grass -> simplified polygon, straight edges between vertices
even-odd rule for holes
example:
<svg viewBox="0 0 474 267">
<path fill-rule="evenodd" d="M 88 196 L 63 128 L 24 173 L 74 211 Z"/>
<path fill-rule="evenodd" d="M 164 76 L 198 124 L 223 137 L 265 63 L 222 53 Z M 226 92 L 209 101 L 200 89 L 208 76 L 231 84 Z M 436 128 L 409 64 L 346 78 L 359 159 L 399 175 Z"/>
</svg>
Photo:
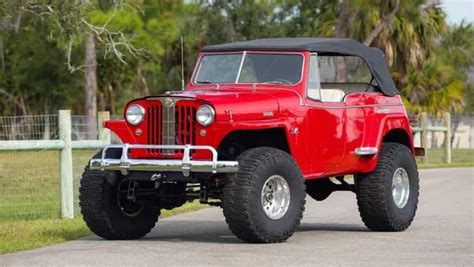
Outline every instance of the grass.
<svg viewBox="0 0 474 267">
<path fill-rule="evenodd" d="M 81 217 L 79 217 L 71 220 L 57 219 L 43 219 L 20 221 L 10 221 L 0 223 L 0 254 L 15 252 L 49 245 L 79 238 L 91 234 Z"/>
<path fill-rule="evenodd" d="M 438 168 L 459 167 L 474 167 L 474 149 L 452 149 L 452 163 L 448 164 L 449 163 L 444 163 L 444 150 L 441 148 L 434 149 L 427 149 L 428 160 L 428 164 L 422 163 L 422 158 L 418 158 L 418 163 L 420 168 Z"/>
<path fill-rule="evenodd" d="M 92 234 L 86 225 L 81 216 L 77 216 L 73 219 L 44 219 L 13 221 L 8 221 L 0 222 L 0 254 L 22 251 L 46 246 L 80 238 Z M 197 202 L 192 202 L 170 211 L 166 210 L 162 211 L 161 218 L 208 207 Z"/>
<path fill-rule="evenodd" d="M 31 220 L 32 219 L 55 218 L 59 217 L 60 213 L 59 151 L 22 151 L 20 152 L 4 152 L 0 153 L 0 222 L 5 221 L 23 219 Z M 78 211 L 78 186 L 82 170 L 88 160 L 95 151 L 74 151 L 73 155 L 75 200 L 75 207 Z"/>
<path fill-rule="evenodd" d="M 453 149 L 452 152 L 452 162 L 455 163 L 474 163 L 474 149 Z M 437 149 L 427 149 L 428 161 L 431 163 L 442 163 L 444 158 L 444 149 L 440 148 L 435 148 Z"/>
<path fill-rule="evenodd" d="M 465 167 L 474 167 L 474 162 L 454 162 L 454 163 L 447 164 L 449 163 L 435 163 L 421 164 L 420 163 L 418 167 L 421 169 L 425 169 L 442 168 L 446 168 Z"/>
</svg>

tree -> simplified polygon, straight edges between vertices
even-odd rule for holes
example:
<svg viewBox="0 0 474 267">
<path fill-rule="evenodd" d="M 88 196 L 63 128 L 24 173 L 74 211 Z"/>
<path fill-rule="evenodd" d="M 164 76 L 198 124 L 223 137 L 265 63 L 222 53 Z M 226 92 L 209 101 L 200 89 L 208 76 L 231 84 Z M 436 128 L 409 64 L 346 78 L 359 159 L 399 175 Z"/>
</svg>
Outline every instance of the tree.
<svg viewBox="0 0 474 267">
<path fill-rule="evenodd" d="M 37 10 L 32 7 L 20 7 L 21 1 L 7 1 L 10 5 L 5 13 L 4 6 L 0 6 L 3 22 L 0 34 L 0 39 L 2 43 L 0 79 L 0 94 L 7 97 L 0 98 L 0 114 L 7 115 L 27 115 L 31 113 L 47 113 L 69 105 L 72 101 L 70 95 L 66 92 L 77 90 L 77 75 L 69 73 L 66 64 L 66 58 L 63 53 L 56 53 L 62 49 L 56 41 L 49 37 L 50 31 L 41 23 L 41 19 L 35 14 Z"/>
<path fill-rule="evenodd" d="M 88 118 L 88 132 L 94 132 L 96 128 L 97 99 L 97 79 L 96 70 L 97 66 L 96 53 L 96 39 L 105 48 L 101 51 L 106 55 L 112 54 L 125 64 L 124 55 L 131 54 L 135 57 L 139 57 L 139 51 L 134 47 L 120 30 L 114 31 L 108 28 L 109 20 L 100 25 L 92 23 L 88 14 L 96 10 L 103 12 L 107 9 L 112 10 L 110 18 L 125 8 L 136 9 L 131 5 L 117 1 L 102 0 L 97 2 L 84 1 L 64 1 L 55 0 L 46 2 L 14 1 L 8 1 L 0 3 L 1 25 L 0 30 L 4 33 L 12 32 L 17 34 L 23 29 L 38 25 L 46 39 L 57 44 L 56 50 L 63 50 L 67 53 L 65 62 L 72 75 L 79 70 L 84 72 L 84 78 L 85 113 Z M 74 61 L 73 50 L 78 46 L 85 49 L 83 62 Z M 5 60 L 3 48 L 3 38 L 0 38 L 0 58 L 4 65 Z M 9 90 L 1 89 L 4 95 L 8 94 L 9 98 L 18 99 L 16 95 Z M 21 101 L 14 101 L 18 103 L 24 103 Z M 26 112 L 26 108 L 21 108 Z"/>
<path fill-rule="evenodd" d="M 403 1 L 395 0 L 280 0 L 250 1 L 246 0 L 184 1 L 151 0 L 139 1 L 103 0 L 95 1 L 0 1 L 0 103 L 0 114 L 14 114 L 53 112 L 58 108 L 71 107 L 75 113 L 95 115 L 94 107 L 86 107 L 85 102 L 116 113 L 121 113 L 121 107 L 132 98 L 181 88 L 181 52 L 180 37 L 184 36 L 185 77 L 189 77 L 199 50 L 205 45 L 267 37 L 342 37 L 351 38 L 379 48 L 385 53 L 387 62 L 391 67 L 392 75 L 406 102 L 410 112 L 444 110 L 460 112 L 464 105 L 463 94 L 471 88 L 465 74 L 472 66 L 472 25 L 448 29 L 443 12 L 436 1 L 426 0 Z M 94 94 L 94 77 L 86 87 L 86 73 L 92 73 L 97 69 L 97 88 Z M 95 56 L 87 51 L 95 45 Z M 96 119 L 91 119 L 92 126 Z"/>
<path fill-rule="evenodd" d="M 387 62 L 391 67 L 395 82 L 406 100 L 408 111 L 413 112 L 426 111 L 437 112 L 445 110 L 460 112 L 462 108 L 462 99 L 464 92 L 464 83 L 452 66 L 437 57 L 436 49 L 439 45 L 439 41 L 447 31 L 445 16 L 437 1 L 425 1 L 421 0 L 411 1 L 387 0 L 355 1 L 344 0 L 339 2 L 337 9 L 338 16 L 334 35 L 338 37 L 349 37 L 360 41 L 367 45 L 379 47 L 385 53 Z M 343 73 L 343 63 L 338 65 L 338 73 Z"/>
<path fill-rule="evenodd" d="M 85 114 L 87 118 L 87 130 L 89 139 L 95 139 L 94 133 L 96 132 L 97 126 L 97 69 L 96 48 L 96 44 L 94 35 L 90 35 L 85 37 L 85 72 L 85 83 L 84 87 L 85 93 Z"/>
<path fill-rule="evenodd" d="M 473 77 L 474 51 L 474 27 L 472 23 L 465 23 L 464 20 L 461 24 L 452 26 L 449 29 L 448 33 L 444 36 L 439 45 L 435 48 L 435 52 L 442 64 L 449 65 L 454 68 L 454 74 L 464 85 L 465 94 L 461 100 L 465 105 L 464 111 L 468 114 L 474 113 L 474 81 Z"/>
</svg>

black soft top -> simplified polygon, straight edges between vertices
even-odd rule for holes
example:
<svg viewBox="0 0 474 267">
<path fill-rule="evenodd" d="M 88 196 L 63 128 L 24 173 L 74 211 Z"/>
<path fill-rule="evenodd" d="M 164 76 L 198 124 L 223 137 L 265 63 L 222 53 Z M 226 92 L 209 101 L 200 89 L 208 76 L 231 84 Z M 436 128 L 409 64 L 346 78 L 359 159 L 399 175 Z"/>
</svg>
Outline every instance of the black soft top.
<svg viewBox="0 0 474 267">
<path fill-rule="evenodd" d="M 385 61 L 383 52 L 377 48 L 367 46 L 351 39 L 331 38 L 269 38 L 267 39 L 261 39 L 223 44 L 206 46 L 201 50 L 205 52 L 236 51 L 250 50 L 283 51 L 305 51 L 316 52 L 322 55 L 340 55 L 357 56 L 361 58 L 366 62 L 381 90 L 386 95 L 393 96 L 399 93 L 390 75 L 390 73 Z"/>
</svg>

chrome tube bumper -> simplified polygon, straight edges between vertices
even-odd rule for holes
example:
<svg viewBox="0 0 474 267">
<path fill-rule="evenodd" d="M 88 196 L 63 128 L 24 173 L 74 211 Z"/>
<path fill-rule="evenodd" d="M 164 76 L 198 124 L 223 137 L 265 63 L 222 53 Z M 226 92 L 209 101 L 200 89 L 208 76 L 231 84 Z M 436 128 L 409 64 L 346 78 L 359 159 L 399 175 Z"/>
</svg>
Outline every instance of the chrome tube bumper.
<svg viewBox="0 0 474 267">
<path fill-rule="evenodd" d="M 189 176 L 190 172 L 228 173 L 233 173 L 238 171 L 238 161 L 217 161 L 217 152 L 213 147 L 209 146 L 179 145 L 149 145 L 127 144 L 122 145 L 110 145 L 104 148 L 100 159 L 92 159 L 90 162 L 90 170 L 105 170 L 120 171 L 125 175 L 130 171 L 144 171 L 167 172 L 182 172 L 184 176 Z M 183 157 L 181 160 L 177 159 L 132 159 L 128 158 L 128 153 L 130 149 L 146 149 L 183 150 Z M 190 154 L 191 150 L 209 150 L 212 154 L 212 160 L 191 160 Z M 106 151 L 111 148 L 118 148 L 122 149 L 122 155 L 120 159 L 116 159 L 106 158 Z"/>
</svg>

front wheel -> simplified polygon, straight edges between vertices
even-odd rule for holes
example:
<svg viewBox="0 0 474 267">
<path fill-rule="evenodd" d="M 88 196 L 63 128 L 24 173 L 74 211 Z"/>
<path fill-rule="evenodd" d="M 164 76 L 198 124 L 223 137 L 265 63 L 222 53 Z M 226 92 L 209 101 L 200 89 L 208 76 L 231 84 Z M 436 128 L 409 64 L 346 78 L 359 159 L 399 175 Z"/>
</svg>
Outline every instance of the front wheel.
<svg viewBox="0 0 474 267">
<path fill-rule="evenodd" d="M 358 205 L 360 214 L 365 225 L 370 229 L 378 231 L 402 231 L 409 227 L 415 216 L 418 202 L 419 190 L 419 180 L 416 162 L 409 148 L 400 143 L 383 143 L 379 156 L 376 168 L 371 173 L 355 175 L 355 185 Z"/>
<path fill-rule="evenodd" d="M 92 232 L 101 237 L 114 240 L 123 239 L 136 239 L 144 236 L 151 231 L 157 222 L 160 210 L 158 208 L 146 205 L 128 198 L 126 192 L 134 185 L 132 181 L 124 180 L 124 177 L 117 172 L 107 171 L 91 171 L 87 165 L 82 176 L 79 190 L 80 192 L 79 198 L 82 216 L 84 220 Z"/>
<path fill-rule="evenodd" d="M 264 147 L 247 150 L 238 157 L 239 165 L 239 172 L 227 176 L 224 188 L 223 201 L 223 211 L 230 230 L 239 238 L 244 241 L 254 243 L 270 243 L 281 242 L 289 238 L 295 231 L 302 219 L 305 201 L 305 189 L 304 180 L 298 166 L 290 155 L 278 149 Z"/>
</svg>

